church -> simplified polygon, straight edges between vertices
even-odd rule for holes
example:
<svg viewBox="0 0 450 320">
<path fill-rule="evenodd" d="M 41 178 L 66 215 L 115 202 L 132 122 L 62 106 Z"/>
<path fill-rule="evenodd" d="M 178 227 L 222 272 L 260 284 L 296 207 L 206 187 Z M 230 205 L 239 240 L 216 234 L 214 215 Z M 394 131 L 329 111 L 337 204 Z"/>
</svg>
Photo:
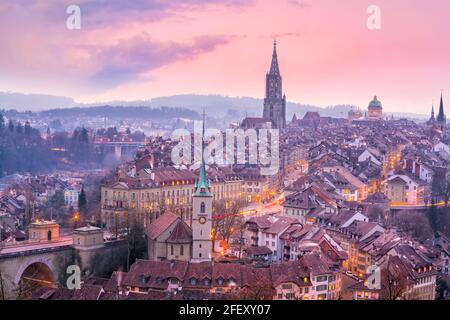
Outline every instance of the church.
<svg viewBox="0 0 450 320">
<path fill-rule="evenodd" d="M 213 244 L 211 236 L 212 230 L 212 208 L 213 196 L 210 183 L 207 178 L 205 161 L 202 155 L 199 178 L 195 185 L 194 191 L 192 195 L 193 211 L 190 226 L 178 215 L 168 212 L 163 214 L 146 228 L 146 233 L 148 244 L 148 259 L 160 261 L 167 260 L 174 260 L 189 261 L 194 263 L 212 261 L 213 257 Z M 202 136 L 202 152 L 204 149 L 204 141 Z M 204 124 L 205 120 L 203 117 L 203 137 L 204 135 Z"/>
<path fill-rule="evenodd" d="M 444 109 L 443 96 L 441 92 L 441 94 L 440 103 L 438 116 L 436 117 L 435 118 L 434 105 L 432 107 L 431 117 L 430 118 L 427 122 L 427 124 L 436 128 L 441 131 L 445 131 L 446 125 L 446 117 Z"/>
<path fill-rule="evenodd" d="M 277 45 L 275 40 L 273 50 L 272 59 L 269 71 L 266 75 L 266 86 L 263 113 L 262 118 L 245 118 L 240 126 L 247 129 L 252 128 L 261 128 L 266 127 L 266 123 L 270 123 L 272 128 L 283 130 L 286 126 L 286 97 L 282 90 L 282 79 L 278 62 L 277 49 Z"/>
</svg>

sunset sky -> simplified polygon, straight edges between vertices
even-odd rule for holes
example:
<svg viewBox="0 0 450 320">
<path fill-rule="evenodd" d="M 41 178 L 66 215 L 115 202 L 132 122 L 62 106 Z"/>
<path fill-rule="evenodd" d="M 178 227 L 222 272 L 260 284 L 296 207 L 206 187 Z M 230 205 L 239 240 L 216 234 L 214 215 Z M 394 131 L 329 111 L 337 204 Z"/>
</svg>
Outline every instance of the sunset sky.
<svg viewBox="0 0 450 320">
<path fill-rule="evenodd" d="M 429 114 L 433 98 L 437 104 L 442 88 L 448 112 L 450 103 L 450 1 L 446 0 L 276 0 L 137 0 L 133 1 L 113 0 L 22 0 L 10 1 L 2 0 L 0 4 L 0 91 L 49 94 L 71 96 L 78 102 L 149 99 L 153 97 L 188 93 L 238 96 L 263 97 L 265 76 L 270 64 L 273 39 L 278 41 L 278 53 L 284 88 L 288 101 L 324 106 L 343 103 L 356 104 L 364 109 L 376 93 L 387 111 Z M 82 30 L 67 30 L 66 25 L 66 7 L 71 4 L 80 5 L 82 12 Z M 373 4 L 381 8 L 381 31 L 371 31 L 366 27 L 367 7 Z"/>
</svg>

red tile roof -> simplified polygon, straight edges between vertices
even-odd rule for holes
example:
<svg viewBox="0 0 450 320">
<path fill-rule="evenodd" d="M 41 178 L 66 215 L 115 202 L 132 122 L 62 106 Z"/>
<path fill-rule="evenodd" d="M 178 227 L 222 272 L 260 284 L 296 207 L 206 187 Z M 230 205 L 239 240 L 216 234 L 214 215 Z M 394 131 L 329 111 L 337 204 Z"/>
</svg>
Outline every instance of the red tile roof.
<svg viewBox="0 0 450 320">
<path fill-rule="evenodd" d="M 164 232 L 178 219 L 180 219 L 180 217 L 172 213 L 167 212 L 159 217 L 159 218 L 149 225 L 146 229 L 146 234 L 151 240 L 155 240 L 156 239 Z"/>
<path fill-rule="evenodd" d="M 176 225 L 172 231 L 169 237 L 166 241 L 167 243 L 176 244 L 188 244 L 192 242 L 192 230 L 185 222 L 180 219 L 176 222 Z"/>
</svg>

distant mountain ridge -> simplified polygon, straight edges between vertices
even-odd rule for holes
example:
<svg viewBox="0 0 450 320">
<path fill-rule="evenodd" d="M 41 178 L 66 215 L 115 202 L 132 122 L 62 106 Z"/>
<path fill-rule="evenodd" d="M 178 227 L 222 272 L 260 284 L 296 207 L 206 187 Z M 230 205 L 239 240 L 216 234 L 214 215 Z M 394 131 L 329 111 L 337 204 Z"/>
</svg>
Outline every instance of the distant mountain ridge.
<svg viewBox="0 0 450 320">
<path fill-rule="evenodd" d="M 57 96 L 41 94 L 28 94 L 20 93 L 4 92 L 0 92 L 0 109 L 15 109 L 19 111 L 40 111 L 46 109 L 52 108 L 69 107 L 73 107 L 77 105 L 73 98 L 66 97 L 62 96 Z"/>
<path fill-rule="evenodd" d="M 73 98 L 49 95 L 0 92 L 0 109 L 15 109 L 19 111 L 32 111 L 37 112 L 41 111 L 58 113 L 56 109 L 81 108 L 77 111 L 86 113 L 85 108 L 104 106 L 141 107 L 159 108 L 163 107 L 189 109 L 201 113 L 204 109 L 214 118 L 228 117 L 231 113 L 234 118 L 242 118 L 246 116 L 260 117 L 262 113 L 263 99 L 259 99 L 250 97 L 231 97 L 220 95 L 207 95 L 187 94 L 159 97 L 147 100 L 101 102 L 90 104 L 86 104 L 76 103 Z M 287 120 L 289 121 L 295 113 L 298 117 L 302 117 L 307 112 L 318 112 L 323 116 L 327 116 L 339 118 L 346 118 L 348 111 L 354 106 L 350 105 L 338 105 L 326 107 L 322 107 L 298 103 L 287 102 Z M 410 113 L 394 113 L 395 117 L 405 117 L 415 119 L 425 119 L 427 116 Z M 389 115 L 393 114 L 388 112 Z"/>
</svg>

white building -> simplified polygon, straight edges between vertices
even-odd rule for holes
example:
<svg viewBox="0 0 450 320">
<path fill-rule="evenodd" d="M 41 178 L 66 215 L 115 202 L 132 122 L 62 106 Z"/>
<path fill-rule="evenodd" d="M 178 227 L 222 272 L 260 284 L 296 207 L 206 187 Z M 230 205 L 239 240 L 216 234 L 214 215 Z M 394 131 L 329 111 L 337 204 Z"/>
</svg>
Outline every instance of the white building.
<svg viewBox="0 0 450 320">
<path fill-rule="evenodd" d="M 301 225 L 297 219 L 289 217 L 266 215 L 266 216 L 251 218 L 247 223 L 246 231 L 244 236 L 246 239 L 248 245 L 261 247 L 264 246 L 268 247 L 273 253 L 272 257 L 272 261 L 276 261 L 280 262 L 283 261 L 283 253 L 282 242 L 279 237 L 290 227 L 294 225 Z"/>
<path fill-rule="evenodd" d="M 69 187 L 64 190 L 64 197 L 65 205 L 67 206 L 71 206 L 77 209 L 78 203 L 79 192 L 77 188 L 73 187 Z"/>
<path fill-rule="evenodd" d="M 414 179 L 406 175 L 393 175 L 383 182 L 385 195 L 393 202 L 401 203 L 414 204 L 422 204 L 424 201 L 424 191 L 426 183 L 418 179 Z"/>
</svg>

